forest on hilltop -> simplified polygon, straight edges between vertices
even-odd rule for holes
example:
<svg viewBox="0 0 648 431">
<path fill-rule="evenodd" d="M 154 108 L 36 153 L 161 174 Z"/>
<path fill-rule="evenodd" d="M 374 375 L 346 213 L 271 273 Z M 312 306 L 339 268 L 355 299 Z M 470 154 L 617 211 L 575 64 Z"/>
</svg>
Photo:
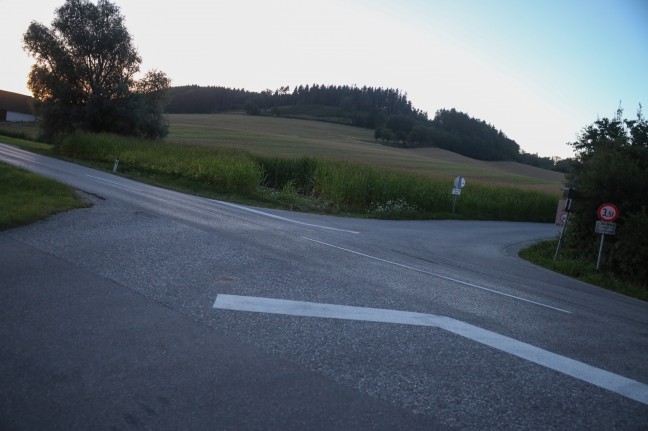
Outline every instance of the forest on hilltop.
<svg viewBox="0 0 648 431">
<path fill-rule="evenodd" d="M 434 119 L 429 119 L 427 113 L 413 107 L 406 94 L 397 89 L 369 87 L 322 85 L 297 86 L 291 91 L 288 86 L 256 92 L 239 89 L 213 86 L 205 87 L 193 85 L 171 88 L 166 113 L 217 113 L 235 111 L 244 111 L 250 115 L 270 115 L 327 121 L 374 129 L 374 138 L 388 145 L 410 148 L 434 146 L 480 160 L 497 161 L 515 161 L 542 168 L 566 172 L 569 166 L 569 159 L 557 162 L 550 158 L 527 153 L 521 150 L 518 144 L 492 125 L 454 109 L 442 109 L 436 112 Z"/>
</svg>

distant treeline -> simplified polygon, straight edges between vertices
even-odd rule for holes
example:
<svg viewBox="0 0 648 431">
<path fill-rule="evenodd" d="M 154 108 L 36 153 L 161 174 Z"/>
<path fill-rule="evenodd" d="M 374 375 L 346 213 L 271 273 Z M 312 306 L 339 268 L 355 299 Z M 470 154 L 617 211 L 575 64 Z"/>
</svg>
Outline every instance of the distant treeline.
<svg viewBox="0 0 648 431">
<path fill-rule="evenodd" d="M 265 90 L 259 93 L 245 90 L 220 87 L 201 87 L 193 86 L 173 87 L 170 91 L 170 99 L 167 109 L 167 113 L 214 113 L 243 110 L 252 115 L 265 114 L 323 119 L 373 129 L 384 124 L 387 118 L 394 115 L 404 115 L 417 120 L 427 121 L 427 114 L 413 108 L 406 95 L 398 90 L 369 87 L 310 85 L 296 87 L 291 93 L 288 86 L 273 90 Z"/>
<path fill-rule="evenodd" d="M 373 129 L 375 139 L 390 145 L 405 147 L 438 147 L 476 159 L 494 161 L 515 161 L 542 168 L 566 172 L 569 168 L 569 160 L 555 163 L 553 159 L 523 152 L 517 143 L 490 124 L 453 109 L 437 111 L 434 118 L 430 120 L 425 112 L 415 109 L 404 93 L 397 89 L 368 87 L 315 85 L 299 86 L 290 91 L 288 86 L 256 92 L 233 88 L 192 86 L 174 87 L 170 89 L 170 101 L 167 107 L 167 113 L 216 113 L 234 111 L 244 111 L 251 115 L 271 115 L 329 121 Z"/>
</svg>

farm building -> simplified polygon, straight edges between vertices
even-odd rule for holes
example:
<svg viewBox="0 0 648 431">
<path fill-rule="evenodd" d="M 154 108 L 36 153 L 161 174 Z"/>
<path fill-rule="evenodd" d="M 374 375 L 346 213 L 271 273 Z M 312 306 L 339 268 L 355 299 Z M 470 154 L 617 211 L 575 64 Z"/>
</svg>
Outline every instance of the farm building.
<svg viewBox="0 0 648 431">
<path fill-rule="evenodd" d="M 6 121 L 9 122 L 31 122 L 36 121 L 33 108 L 33 99 L 32 97 L 16 93 L 0 90 L 0 122 Z"/>
</svg>

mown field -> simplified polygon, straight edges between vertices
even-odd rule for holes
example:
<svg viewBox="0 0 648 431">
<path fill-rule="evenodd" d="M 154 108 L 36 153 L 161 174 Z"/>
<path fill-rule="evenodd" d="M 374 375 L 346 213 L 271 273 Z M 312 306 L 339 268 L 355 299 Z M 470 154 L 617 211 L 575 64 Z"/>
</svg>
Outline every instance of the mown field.
<svg viewBox="0 0 648 431">
<path fill-rule="evenodd" d="M 293 158 L 307 156 L 365 164 L 421 174 L 440 179 L 448 179 L 451 188 L 453 178 L 459 175 L 466 177 L 469 184 L 475 183 L 512 186 L 518 188 L 541 191 L 557 195 L 562 191 L 564 178 L 563 174 L 512 162 L 489 162 L 479 161 L 437 148 L 404 149 L 386 146 L 374 141 L 372 130 L 325 122 L 271 117 L 253 117 L 243 114 L 214 114 L 210 115 L 174 114 L 168 116 L 171 131 L 165 141 L 219 148 L 239 148 L 263 156 Z"/>
</svg>

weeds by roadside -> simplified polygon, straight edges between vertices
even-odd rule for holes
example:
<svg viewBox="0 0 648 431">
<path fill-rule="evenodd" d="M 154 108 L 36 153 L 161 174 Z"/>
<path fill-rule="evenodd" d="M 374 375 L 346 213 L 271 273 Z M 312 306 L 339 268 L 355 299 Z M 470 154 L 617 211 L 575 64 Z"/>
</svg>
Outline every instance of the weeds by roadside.
<svg viewBox="0 0 648 431">
<path fill-rule="evenodd" d="M 596 270 L 596 263 L 594 259 L 576 255 L 568 250 L 563 250 L 559 258 L 554 262 L 554 257 L 557 245 L 557 240 L 550 240 L 537 243 L 519 252 L 520 257 L 533 263 L 551 270 L 583 281 L 592 284 L 630 296 L 640 299 L 648 301 L 648 291 L 621 280 L 610 272 Z"/>
<path fill-rule="evenodd" d="M 0 230 L 6 229 L 30 223 L 47 217 L 56 213 L 86 206 L 84 202 L 68 187 L 54 181 L 0 162 Z"/>
</svg>

